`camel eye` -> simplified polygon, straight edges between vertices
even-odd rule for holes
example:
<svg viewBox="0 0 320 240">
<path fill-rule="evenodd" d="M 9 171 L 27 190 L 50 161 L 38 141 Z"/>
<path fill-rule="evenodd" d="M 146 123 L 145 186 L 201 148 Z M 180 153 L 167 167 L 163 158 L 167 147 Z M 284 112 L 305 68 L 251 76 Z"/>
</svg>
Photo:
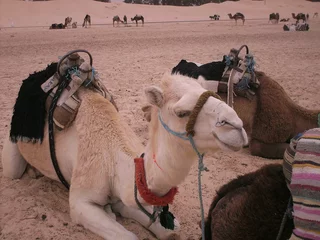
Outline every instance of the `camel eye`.
<svg viewBox="0 0 320 240">
<path fill-rule="evenodd" d="M 191 115 L 191 111 L 185 110 L 187 111 L 182 111 L 176 112 L 176 115 L 180 118 L 182 118 L 187 117 Z"/>
</svg>

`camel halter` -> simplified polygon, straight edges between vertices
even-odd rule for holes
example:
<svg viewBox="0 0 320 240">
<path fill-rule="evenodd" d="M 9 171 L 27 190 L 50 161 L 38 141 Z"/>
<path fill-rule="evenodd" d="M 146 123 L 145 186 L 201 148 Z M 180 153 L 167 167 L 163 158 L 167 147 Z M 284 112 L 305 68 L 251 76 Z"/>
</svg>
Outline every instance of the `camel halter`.
<svg viewBox="0 0 320 240">
<path fill-rule="evenodd" d="M 201 172 L 204 171 L 208 171 L 208 170 L 204 165 L 203 163 L 204 153 L 201 154 L 198 150 L 195 144 L 193 137 L 195 134 L 194 128 L 198 115 L 200 112 L 203 106 L 206 102 L 210 96 L 214 97 L 222 101 L 219 95 L 211 91 L 207 91 L 203 93 L 202 93 L 197 102 L 190 116 L 186 126 L 186 132 L 177 132 L 173 130 L 166 124 L 164 122 L 161 115 L 161 112 L 159 111 L 158 117 L 162 125 L 167 131 L 173 135 L 178 137 L 184 140 L 189 140 L 189 141 L 197 155 L 199 160 L 198 163 L 198 186 L 199 198 L 201 214 L 201 219 L 202 239 L 204 240 L 205 238 L 204 212 L 203 205 L 202 195 L 201 180 Z"/>
</svg>

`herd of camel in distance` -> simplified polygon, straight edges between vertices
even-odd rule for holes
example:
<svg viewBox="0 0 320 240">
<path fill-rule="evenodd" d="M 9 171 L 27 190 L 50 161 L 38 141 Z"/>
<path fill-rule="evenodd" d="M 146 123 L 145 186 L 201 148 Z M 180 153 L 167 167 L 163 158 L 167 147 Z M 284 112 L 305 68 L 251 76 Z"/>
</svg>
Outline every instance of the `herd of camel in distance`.
<svg viewBox="0 0 320 240">
<path fill-rule="evenodd" d="M 58 29 L 73 28 L 77 28 L 77 22 L 72 22 L 72 17 L 67 17 L 65 18 L 65 22 L 64 24 L 62 23 L 59 24 L 55 23 L 50 26 L 50 29 Z M 118 26 L 120 22 L 126 25 L 127 25 L 127 17 L 128 16 L 124 15 L 123 20 L 117 15 L 113 17 L 113 27 L 116 21 L 117 22 Z M 91 16 L 87 14 L 84 19 L 83 22 L 82 27 L 86 27 L 91 26 Z M 141 21 L 143 26 L 144 24 L 144 17 L 141 15 L 136 15 L 130 20 L 136 22 L 136 25 L 138 25 L 138 21 Z"/>
<path fill-rule="evenodd" d="M 279 13 L 271 13 L 269 16 L 269 23 L 270 21 L 273 23 L 283 22 L 287 22 L 291 19 L 289 18 L 284 18 L 280 19 L 280 17 Z M 299 13 L 297 15 L 294 13 L 292 13 L 292 17 L 294 20 L 295 18 L 297 23 L 301 20 L 304 22 L 308 21 L 309 17 L 309 14 Z M 234 19 L 237 25 L 237 21 L 242 19 L 243 25 L 245 21 L 245 17 L 243 13 L 237 12 L 237 13 L 233 15 L 230 12 L 228 15 L 230 19 Z M 220 15 L 216 14 L 208 17 L 212 20 L 220 20 Z M 318 12 L 315 12 L 313 16 L 313 18 L 317 18 L 318 16 Z"/>
<path fill-rule="evenodd" d="M 50 26 L 50 29 L 63 29 L 72 27 L 73 28 L 77 28 L 77 22 L 72 23 L 72 19 L 71 17 L 67 17 L 64 24 L 62 23 L 59 24 L 55 23 Z M 269 22 L 275 23 L 282 22 L 287 22 L 291 19 L 289 18 L 284 18 L 280 19 L 280 17 L 279 13 L 271 13 L 269 16 Z M 298 14 L 292 13 L 292 18 L 296 20 L 297 24 L 301 19 L 304 22 L 308 21 L 309 17 L 309 14 L 299 13 Z M 233 15 L 230 12 L 228 15 L 230 19 L 234 19 L 237 26 L 237 20 L 242 20 L 243 25 L 245 21 L 245 17 L 243 13 L 237 12 L 237 13 Z M 118 26 L 120 22 L 126 26 L 128 26 L 127 17 L 128 16 L 124 15 L 123 20 L 117 15 L 113 17 L 113 25 L 114 27 L 116 22 Z M 141 15 L 136 14 L 132 19 L 131 17 L 131 21 L 136 22 L 136 26 L 138 26 L 138 22 L 141 21 L 143 27 L 144 23 L 144 17 Z M 87 14 L 84 19 L 82 26 L 82 27 L 86 27 L 91 26 L 91 19 L 90 15 Z M 220 15 L 216 14 L 208 17 L 212 20 L 220 20 Z M 318 12 L 314 12 L 313 18 L 317 18 L 318 16 Z"/>
</svg>

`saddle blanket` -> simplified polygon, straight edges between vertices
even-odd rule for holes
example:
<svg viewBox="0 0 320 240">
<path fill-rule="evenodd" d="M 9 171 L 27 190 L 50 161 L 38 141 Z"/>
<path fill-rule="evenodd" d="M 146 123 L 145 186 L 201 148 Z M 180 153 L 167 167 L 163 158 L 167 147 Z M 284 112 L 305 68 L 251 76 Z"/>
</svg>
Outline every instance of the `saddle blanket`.
<svg viewBox="0 0 320 240">
<path fill-rule="evenodd" d="M 297 239 L 320 239 L 320 128 L 314 128 L 303 133 L 297 140 L 296 145 L 294 158 L 292 164 L 292 172 L 291 181 L 289 185 L 289 188 L 291 192 L 293 201 L 294 230 L 290 240 Z"/>
</svg>

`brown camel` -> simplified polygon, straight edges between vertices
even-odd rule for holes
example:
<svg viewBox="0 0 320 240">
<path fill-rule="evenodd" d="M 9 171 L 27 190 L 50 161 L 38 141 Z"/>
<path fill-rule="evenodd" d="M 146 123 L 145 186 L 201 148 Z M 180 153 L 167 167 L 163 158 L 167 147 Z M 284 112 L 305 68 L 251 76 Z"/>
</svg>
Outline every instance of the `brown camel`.
<svg viewBox="0 0 320 240">
<path fill-rule="evenodd" d="M 272 13 L 269 15 L 269 19 L 268 24 L 271 20 L 272 23 L 278 23 L 280 18 L 279 13 Z"/>
<path fill-rule="evenodd" d="M 69 28 L 71 25 L 72 21 L 72 17 L 66 17 L 65 20 L 65 28 Z"/>
<path fill-rule="evenodd" d="M 283 216 L 287 208 L 290 196 L 290 192 L 287 186 L 281 164 L 269 164 L 256 171 L 239 177 L 231 181 L 219 189 L 210 207 L 208 215 L 205 224 L 205 240 L 264 240 L 277 239 Z M 284 229 L 279 240 L 285 240 L 290 238 L 294 227 L 292 218 L 288 218 L 284 226 Z"/>
<path fill-rule="evenodd" d="M 282 87 L 275 81 L 262 72 L 255 71 L 260 83 L 260 87 L 257 89 L 255 97 L 250 101 L 249 99 L 239 96 L 234 99 L 234 108 L 238 115 L 242 120 L 246 131 L 249 137 L 249 148 L 252 155 L 274 159 L 281 159 L 288 144 L 291 138 L 297 134 L 306 130 L 309 129 L 318 127 L 318 116 L 320 110 L 308 110 L 294 103 L 290 98 Z M 143 109 L 145 117 L 150 122 L 150 106 L 146 106 Z M 225 93 L 219 93 L 219 94 L 225 102 L 227 98 Z"/>
<path fill-rule="evenodd" d="M 119 26 L 119 22 L 124 23 L 117 14 L 116 16 L 113 17 L 113 26 L 114 28 L 114 24 L 116 21 L 118 26 Z"/>
<path fill-rule="evenodd" d="M 318 16 L 318 12 L 315 12 L 313 16 L 313 18 L 317 18 Z"/>
<path fill-rule="evenodd" d="M 230 19 L 234 19 L 237 26 L 237 20 L 239 19 L 243 20 L 242 21 L 244 25 L 245 19 L 245 17 L 242 13 L 238 12 L 232 16 L 232 15 L 230 12 L 228 15 Z"/>
<path fill-rule="evenodd" d="M 91 16 L 87 14 L 84 19 L 82 26 L 82 27 L 86 27 L 87 28 L 88 23 L 91 28 Z"/>
<path fill-rule="evenodd" d="M 262 157 L 276 159 L 281 159 L 286 148 L 291 139 L 297 134 L 306 130 L 309 129 L 318 127 L 318 116 L 320 110 L 309 110 L 298 105 L 293 102 L 282 87 L 275 81 L 262 72 L 255 71 L 260 82 L 260 86 L 256 92 L 256 97 L 252 102 L 246 98 L 240 97 L 235 98 L 234 108 L 239 116 L 244 122 L 244 126 L 250 138 L 249 146 L 251 154 Z M 219 94 L 225 99 L 226 99 L 226 95 Z"/>
<path fill-rule="evenodd" d="M 138 21 L 141 21 L 142 23 L 142 27 L 144 24 L 144 17 L 141 15 L 138 15 L 134 16 L 132 19 L 131 17 L 131 21 L 135 21 L 136 22 L 136 26 L 138 26 Z"/>
<path fill-rule="evenodd" d="M 293 20 L 294 19 L 298 20 L 296 21 L 297 23 L 301 20 L 304 22 L 306 22 L 307 18 L 306 20 L 306 15 L 302 13 L 298 13 L 296 16 L 295 13 L 292 13 Z"/>
</svg>

